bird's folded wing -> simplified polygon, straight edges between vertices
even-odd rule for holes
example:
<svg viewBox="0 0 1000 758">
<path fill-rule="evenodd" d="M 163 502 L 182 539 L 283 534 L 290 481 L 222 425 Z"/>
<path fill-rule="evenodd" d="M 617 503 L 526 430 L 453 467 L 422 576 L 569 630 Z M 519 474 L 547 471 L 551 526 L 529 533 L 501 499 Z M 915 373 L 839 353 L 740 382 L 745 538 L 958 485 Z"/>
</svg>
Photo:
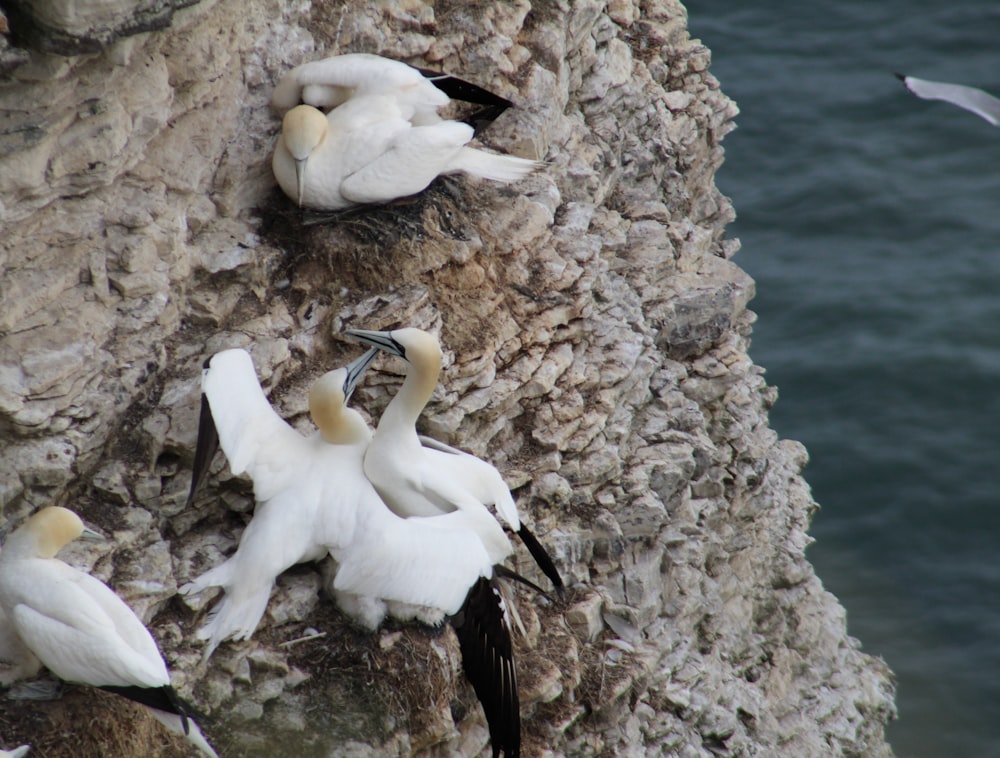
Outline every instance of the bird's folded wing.
<svg viewBox="0 0 1000 758">
<path fill-rule="evenodd" d="M 414 194 L 423 190 L 441 173 L 447 171 L 456 154 L 473 137 L 473 129 L 468 125 L 456 122 L 446 121 L 437 124 L 411 128 L 398 134 L 389 149 L 344 179 L 341 186 L 341 195 L 356 203 L 369 203 Z"/>
<path fill-rule="evenodd" d="M 419 71 L 401 62 L 369 54 L 345 54 L 303 64 L 289 71 L 277 85 L 272 96 L 272 106 L 279 111 L 296 106 L 304 88 L 310 87 L 315 96 L 328 101 L 323 103 L 310 103 L 317 107 L 338 105 L 359 91 L 365 94 L 389 94 L 410 99 L 416 99 L 430 106 L 440 106 L 449 103 L 448 96 L 425 79 Z M 327 88 L 328 92 L 320 97 L 320 87 Z"/>
<path fill-rule="evenodd" d="M 13 608 L 14 623 L 22 639 L 27 641 L 35 655 L 57 676 L 64 680 L 94 685 L 119 685 L 161 686 L 169 682 L 164 663 L 157 652 L 155 660 L 144 657 L 137 653 L 117 635 L 113 622 L 94 623 L 95 615 L 77 607 L 66 607 L 54 613 L 52 605 L 44 611 L 21 603 Z"/>
<path fill-rule="evenodd" d="M 431 438 L 420 437 L 428 461 L 433 464 L 428 469 L 444 472 L 450 486 L 459 486 L 483 503 L 495 506 L 500 517 L 516 532 L 521 526 L 519 513 L 510 491 L 500 472 L 490 463 L 463 451 L 438 443 L 427 445 Z"/>
<path fill-rule="evenodd" d="M 479 538 L 472 530 L 451 528 L 452 514 L 426 518 L 399 518 L 380 505 L 384 512 L 374 519 L 370 519 L 356 532 L 354 540 L 343 548 L 330 552 L 340 565 L 334 583 L 335 588 L 364 596 L 436 608 L 453 615 L 460 609 L 470 588 L 480 576 L 489 576 L 492 570 L 490 560 Z"/>
</svg>

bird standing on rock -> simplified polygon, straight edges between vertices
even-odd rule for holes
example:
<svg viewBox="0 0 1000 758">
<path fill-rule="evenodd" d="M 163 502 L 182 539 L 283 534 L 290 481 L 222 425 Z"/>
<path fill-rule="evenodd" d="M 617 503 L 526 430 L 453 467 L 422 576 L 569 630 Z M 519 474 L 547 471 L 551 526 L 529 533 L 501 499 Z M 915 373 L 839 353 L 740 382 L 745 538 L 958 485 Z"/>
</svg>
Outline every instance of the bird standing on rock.
<svg viewBox="0 0 1000 758">
<path fill-rule="evenodd" d="M 218 758 L 191 716 L 193 710 L 179 698 L 171 686 L 166 666 L 150 633 L 134 613 L 105 583 L 53 557 L 60 549 L 77 537 L 102 538 L 86 528 L 76 513 L 61 507 L 46 507 L 33 515 L 7 539 L 0 554 L 0 603 L 22 642 L 54 675 L 65 681 L 98 687 L 145 705 L 154 717 L 175 733 L 183 735 L 206 755 Z"/>
<path fill-rule="evenodd" d="M 511 103 L 476 86 L 445 75 L 432 75 L 397 61 L 367 54 L 347 54 L 301 65 L 282 78 L 272 95 L 272 107 L 285 114 L 272 161 L 273 172 L 282 190 L 300 206 L 323 210 L 338 210 L 361 204 L 382 203 L 423 191 L 438 175 L 462 172 L 507 184 L 530 174 L 541 165 L 536 161 L 488 152 L 467 146 L 476 131 L 469 124 L 440 118 L 437 110 L 450 102 L 448 91 L 461 98 L 488 105 L 484 112 L 492 119 Z M 321 108 L 333 108 L 325 114 Z"/>
<path fill-rule="evenodd" d="M 462 513 L 479 535 L 495 563 L 499 563 L 512 553 L 513 549 L 501 525 L 486 506 L 493 505 L 502 520 L 520 537 L 541 569 L 559 590 L 563 587 L 562 579 L 550 556 L 527 526 L 522 522 L 509 488 L 496 468 L 481 459 L 431 439 L 417 435 L 415 423 L 432 394 L 440 375 L 442 354 L 438 338 L 415 327 L 387 331 L 348 329 L 345 333 L 406 361 L 407 371 L 404 382 L 383 413 L 364 459 L 364 471 L 389 507 L 398 514 L 408 516 L 432 516 L 447 513 Z"/>
<path fill-rule="evenodd" d="M 509 758 L 518 756 L 520 741 L 519 703 L 509 627 L 504 604 L 497 591 L 493 563 L 475 531 L 469 528 L 460 514 L 444 514 L 429 518 L 404 519 L 389 510 L 366 478 L 361 464 L 372 433 L 361 415 L 345 405 L 359 379 L 378 351 L 372 350 L 348 366 L 325 374 L 311 387 L 309 411 L 319 431 L 305 438 L 277 416 L 261 390 L 249 355 L 243 349 L 219 352 L 209 360 L 203 383 L 205 394 L 192 492 L 214 453 L 211 430 L 215 430 L 233 471 L 250 473 L 259 506 L 234 556 L 181 590 L 189 594 L 218 584 L 227 592 L 199 636 L 209 639 L 209 650 L 228 636 L 245 637 L 252 633 L 264 611 L 276 574 L 296 562 L 322 557 L 327 549 L 338 565 L 332 589 L 361 598 L 427 607 L 449 617 L 460 643 L 463 666 L 484 708 L 496 756 L 502 749 Z M 383 618 L 363 620 L 374 629 Z"/>
</svg>

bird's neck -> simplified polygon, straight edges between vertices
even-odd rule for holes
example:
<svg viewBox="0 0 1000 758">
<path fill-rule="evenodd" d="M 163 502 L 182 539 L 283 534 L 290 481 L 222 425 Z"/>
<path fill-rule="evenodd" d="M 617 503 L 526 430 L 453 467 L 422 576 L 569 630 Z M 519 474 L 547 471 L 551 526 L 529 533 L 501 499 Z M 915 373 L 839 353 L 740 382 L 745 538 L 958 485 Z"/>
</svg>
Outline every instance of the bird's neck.
<svg viewBox="0 0 1000 758">
<path fill-rule="evenodd" d="M 431 397 L 440 373 L 440 368 L 435 370 L 431 367 L 423 367 L 411 365 L 402 386 L 385 411 L 379 425 L 381 428 L 384 421 L 400 428 L 405 426 L 413 427 L 422 411 Z"/>
<path fill-rule="evenodd" d="M 336 418 L 332 419 L 332 423 L 325 423 L 320 430 L 324 441 L 333 444 L 347 445 L 367 442 L 371 436 L 371 432 L 364 420 L 357 412 L 349 408 L 343 408 Z"/>
</svg>

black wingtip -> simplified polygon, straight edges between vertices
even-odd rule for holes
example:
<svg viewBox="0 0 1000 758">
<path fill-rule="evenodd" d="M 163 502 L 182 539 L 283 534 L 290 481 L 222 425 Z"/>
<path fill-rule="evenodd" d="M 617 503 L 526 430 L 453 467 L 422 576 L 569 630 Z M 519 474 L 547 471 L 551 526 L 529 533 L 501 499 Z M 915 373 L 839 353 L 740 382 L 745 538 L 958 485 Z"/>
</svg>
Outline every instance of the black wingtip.
<svg viewBox="0 0 1000 758">
<path fill-rule="evenodd" d="M 898 72 L 894 72 L 894 74 L 897 78 L 905 83 L 906 77 L 907 76 Z"/>
<path fill-rule="evenodd" d="M 198 715 L 193 707 L 182 699 L 176 692 L 173 687 L 168 685 L 156 688 L 148 688 L 136 686 L 119 686 L 107 685 L 100 688 L 151 708 L 181 716 L 184 734 L 188 735 L 190 731 L 189 721 Z"/>
<path fill-rule="evenodd" d="M 486 716 L 494 758 L 502 753 L 507 758 L 519 758 L 521 741 L 519 700 L 510 633 L 504 615 L 504 610 L 498 589 L 492 581 L 481 576 L 470 590 L 461 609 L 451 620 L 459 641 L 464 671 L 474 689 Z"/>
<path fill-rule="evenodd" d="M 552 598 L 540 586 L 518 573 L 501 564 L 494 565 L 494 574 L 496 577 L 503 578 L 518 582 L 527 586 L 551 601 Z"/>
<path fill-rule="evenodd" d="M 207 397 L 203 393 L 201 400 L 198 434 L 190 489 L 186 507 L 191 506 L 199 489 L 207 476 L 212 461 L 219 447 L 219 438 Z"/>
<path fill-rule="evenodd" d="M 561 592 L 564 587 L 563 581 L 553 561 L 545 549 L 526 525 L 522 523 L 517 533 L 536 562 L 544 573 L 552 582 L 557 591 Z"/>
<path fill-rule="evenodd" d="M 514 105 L 511 101 L 479 86 L 445 73 L 429 69 L 417 68 L 417 70 L 437 88 L 443 92 L 450 98 L 475 104 L 491 106 L 501 106 L 505 109 Z"/>
<path fill-rule="evenodd" d="M 444 73 L 422 68 L 416 69 L 436 87 L 452 99 L 479 105 L 486 106 L 461 120 L 474 128 L 474 134 L 478 134 L 507 110 L 514 106 L 511 101 L 474 84 Z"/>
</svg>

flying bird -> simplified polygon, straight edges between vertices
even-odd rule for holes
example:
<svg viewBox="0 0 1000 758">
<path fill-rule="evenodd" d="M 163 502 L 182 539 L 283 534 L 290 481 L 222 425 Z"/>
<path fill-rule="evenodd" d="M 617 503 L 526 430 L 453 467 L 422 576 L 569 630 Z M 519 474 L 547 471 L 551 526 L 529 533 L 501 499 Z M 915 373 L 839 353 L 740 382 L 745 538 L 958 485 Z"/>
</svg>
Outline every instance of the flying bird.
<svg viewBox="0 0 1000 758">
<path fill-rule="evenodd" d="M 440 174 L 464 173 L 508 184 L 529 174 L 541 166 L 537 161 L 497 154 L 466 146 L 476 131 L 470 124 L 440 118 L 437 110 L 451 101 L 446 91 L 489 105 L 480 114 L 500 114 L 510 102 L 471 84 L 441 74 L 428 78 L 419 70 L 397 61 L 367 54 L 347 54 L 305 64 L 293 69 L 278 84 L 272 96 L 272 106 L 285 114 L 272 161 L 273 172 L 282 190 L 300 206 L 333 211 L 363 204 L 382 203 L 421 192 Z"/>
<path fill-rule="evenodd" d="M 459 639 L 464 669 L 484 707 L 495 756 L 504 751 L 508 758 L 518 755 L 520 740 L 519 704 L 509 628 L 495 576 L 509 573 L 495 568 L 475 529 L 463 513 L 443 514 L 433 518 L 404 519 L 390 511 L 365 476 L 362 459 L 373 433 L 359 413 L 345 406 L 357 383 L 378 351 L 371 350 L 346 367 L 326 373 L 310 388 L 309 411 L 318 431 L 306 438 L 275 414 L 260 387 L 249 354 L 242 350 L 227 350 L 210 358 L 203 379 L 203 420 L 214 429 L 234 473 L 247 472 L 253 481 L 257 507 L 233 557 L 182 589 L 186 594 L 221 585 L 226 593 L 199 635 L 213 647 L 228 637 L 244 638 L 252 634 L 262 615 L 277 574 L 294 563 L 319 558 L 328 551 L 338 564 L 333 589 L 350 595 L 436 609 L 449 617 Z M 201 440 L 213 438 L 202 425 L 196 459 L 204 468 L 211 459 Z"/>
<path fill-rule="evenodd" d="M 147 707 L 153 716 L 173 732 L 181 734 L 208 756 L 218 757 L 191 716 L 193 711 L 172 688 L 166 666 L 150 633 L 134 613 L 106 584 L 54 557 L 59 550 L 77 537 L 101 538 L 86 527 L 76 514 L 62 507 L 47 507 L 37 512 L 9 536 L 0 554 L 0 603 L 22 642 L 54 675 L 65 681 L 97 687 L 123 696 Z"/>
<path fill-rule="evenodd" d="M 494 563 L 499 563 L 512 553 L 513 549 L 500 523 L 486 507 L 493 504 L 500 517 L 522 540 L 541 569 L 559 590 L 563 587 L 563 581 L 550 556 L 534 535 L 522 521 L 509 488 L 495 467 L 479 458 L 426 437 L 417 436 L 415 423 L 432 394 L 440 375 L 442 355 L 440 344 L 435 336 L 417 328 L 404 328 L 390 331 L 346 330 L 347 334 L 406 361 L 407 371 L 403 384 L 385 409 L 363 459 L 365 473 L 385 502 L 396 513 L 406 516 L 432 516 L 448 513 L 465 513 L 476 529 Z"/>
<path fill-rule="evenodd" d="M 983 90 L 963 85 L 926 80 L 897 73 L 896 75 L 904 84 L 907 89 L 919 98 L 930 100 L 939 100 L 947 102 L 974 113 L 995 126 L 1000 126 L 1000 99 Z"/>
</svg>

